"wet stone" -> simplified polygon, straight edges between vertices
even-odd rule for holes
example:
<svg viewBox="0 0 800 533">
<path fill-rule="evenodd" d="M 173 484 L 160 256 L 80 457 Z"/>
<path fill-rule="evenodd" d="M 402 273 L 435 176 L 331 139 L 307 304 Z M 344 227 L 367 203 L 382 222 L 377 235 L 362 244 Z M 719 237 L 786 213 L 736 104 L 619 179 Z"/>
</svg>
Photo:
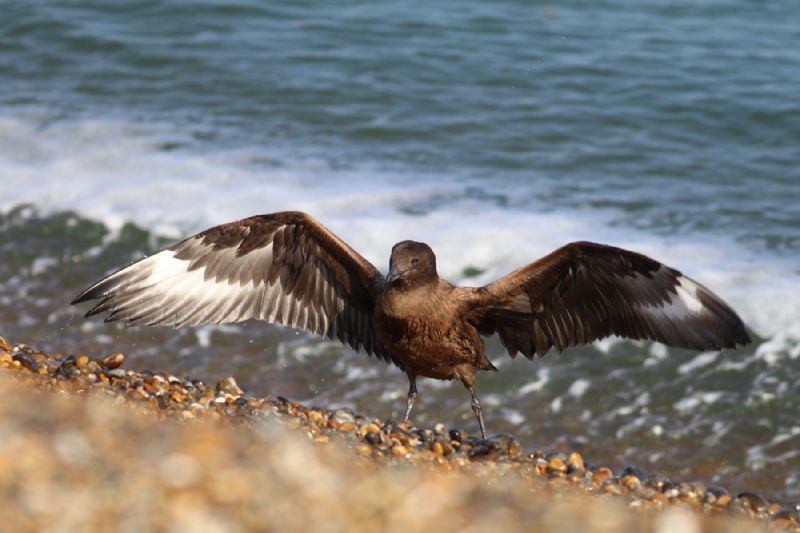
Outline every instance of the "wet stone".
<svg viewBox="0 0 800 533">
<path fill-rule="evenodd" d="M 450 443 L 443 439 L 443 440 L 440 441 L 442 446 L 444 455 L 448 456 L 455 452 L 455 451 L 454 447 Z"/>
<path fill-rule="evenodd" d="M 534 459 L 534 471 L 537 475 L 542 476 L 547 474 L 547 469 L 548 461 L 541 457 L 537 457 L 539 458 Z"/>
<path fill-rule="evenodd" d="M 539 450 L 535 450 L 535 451 L 528 453 L 527 456 L 529 459 L 534 460 L 541 458 L 545 458 L 547 456 L 546 455 L 543 451 Z"/>
<path fill-rule="evenodd" d="M 447 456 L 453 453 L 454 449 L 450 443 L 444 437 L 439 436 L 435 440 L 432 445 L 431 450 L 438 455 L 443 456 Z"/>
<path fill-rule="evenodd" d="M 568 455 L 567 461 L 567 467 L 570 472 L 583 473 L 585 470 L 585 466 L 583 458 L 578 452 L 573 452 Z"/>
<path fill-rule="evenodd" d="M 87 365 L 89 363 L 90 359 L 87 355 L 82 355 L 77 358 L 77 359 L 75 363 L 77 367 L 83 367 Z"/>
<path fill-rule="evenodd" d="M 752 511 L 741 501 L 737 498 L 738 499 L 733 499 L 727 507 L 728 510 L 735 515 L 748 517 L 753 515 Z"/>
<path fill-rule="evenodd" d="M 574 471 L 570 472 L 569 471 L 567 476 L 571 483 L 576 484 L 585 484 L 586 480 L 585 472 L 577 472 Z"/>
<path fill-rule="evenodd" d="M 705 498 L 705 489 L 700 483 L 679 483 L 679 489 L 681 497 L 695 503 L 702 502 Z"/>
<path fill-rule="evenodd" d="M 404 456 L 409 453 L 409 451 L 405 446 L 401 445 L 397 445 L 392 448 L 392 454 L 395 456 Z"/>
<path fill-rule="evenodd" d="M 493 446 L 495 448 L 505 453 L 510 453 L 517 449 L 518 447 L 515 440 L 511 437 L 507 435 L 496 435 L 489 439 Z"/>
<path fill-rule="evenodd" d="M 655 489 L 651 487 L 643 486 L 637 493 L 638 496 L 644 499 L 649 500 L 656 500 L 658 496 L 663 496 Z"/>
<path fill-rule="evenodd" d="M 629 465 L 625 467 L 620 475 L 621 478 L 630 475 L 636 476 L 640 480 L 646 477 L 642 471 L 638 468 L 634 466 Z"/>
<path fill-rule="evenodd" d="M 753 513 L 758 514 L 766 512 L 769 506 L 766 500 L 758 494 L 750 492 L 743 492 L 737 495 L 737 499 L 747 509 Z"/>
<path fill-rule="evenodd" d="M 373 424 L 368 424 L 361 429 L 363 429 L 365 434 L 369 433 L 373 433 L 380 434 L 381 430 L 377 425 Z"/>
<path fill-rule="evenodd" d="M 402 437 L 407 439 L 413 437 L 405 430 L 403 425 L 395 420 L 389 419 L 384 423 L 383 427 L 383 431 L 388 434 L 392 435 L 396 438 Z"/>
<path fill-rule="evenodd" d="M 189 400 L 188 399 L 188 395 L 181 391 L 172 391 L 170 396 L 171 400 L 177 403 L 184 403 Z"/>
<path fill-rule="evenodd" d="M 597 469 L 592 477 L 592 482 L 599 484 L 612 477 L 613 477 L 613 473 L 610 468 L 606 467 L 601 467 Z"/>
<path fill-rule="evenodd" d="M 654 474 L 647 477 L 644 481 L 645 486 L 661 492 L 663 491 L 663 485 L 670 480 L 666 477 L 659 474 Z"/>
<path fill-rule="evenodd" d="M 243 394 L 244 392 L 238 385 L 233 377 L 227 377 L 217 382 L 215 389 L 217 393 L 224 393 L 233 395 L 238 396 Z"/>
<path fill-rule="evenodd" d="M 662 489 L 662 493 L 666 496 L 671 499 L 673 498 L 677 498 L 680 494 L 679 488 L 679 484 L 675 483 L 671 481 L 668 481 L 663 484 Z"/>
<path fill-rule="evenodd" d="M 641 489 L 642 485 L 640 478 L 632 474 L 627 474 L 620 479 L 620 484 L 624 487 L 631 492 L 637 492 Z"/>
<path fill-rule="evenodd" d="M 379 432 L 367 432 L 364 438 L 366 442 L 374 446 L 381 443 L 381 436 Z"/>
<path fill-rule="evenodd" d="M 83 369 L 84 372 L 99 373 L 103 373 L 105 370 L 100 364 L 95 361 L 90 361 Z"/>
<path fill-rule="evenodd" d="M 23 353 L 16 353 L 12 358 L 12 360 L 17 362 L 23 367 L 34 372 L 38 370 L 41 366 L 34 358 L 27 354 Z"/>
<path fill-rule="evenodd" d="M 783 510 L 783 508 L 780 503 L 776 502 L 772 502 L 769 506 L 766 512 L 771 516 L 773 516 Z"/>
<path fill-rule="evenodd" d="M 456 429 L 451 429 L 449 432 L 449 436 L 452 441 L 461 442 L 462 442 L 462 433 L 460 430 Z"/>
<path fill-rule="evenodd" d="M 481 440 L 471 447 L 468 452 L 468 456 L 471 458 L 476 458 L 483 457 L 489 455 L 493 447 L 491 442 L 487 440 Z"/>
<path fill-rule="evenodd" d="M 249 402 L 247 398 L 243 397 L 238 397 L 234 402 L 236 406 L 240 409 L 245 410 L 250 408 Z"/>
<path fill-rule="evenodd" d="M 406 435 L 409 435 L 412 430 L 411 426 L 406 422 L 400 422 L 397 424 L 397 428 Z"/>
<path fill-rule="evenodd" d="M 772 522 L 775 526 L 782 527 L 787 527 L 800 524 L 800 516 L 797 511 L 793 510 L 782 510 L 775 514 L 772 518 Z"/>
<path fill-rule="evenodd" d="M 108 369 L 111 370 L 118 368 L 123 364 L 125 360 L 125 356 L 120 352 L 115 352 L 100 360 L 100 364 L 101 364 Z"/>
<path fill-rule="evenodd" d="M 339 424 L 348 423 L 355 424 L 355 417 L 352 411 L 348 409 L 339 409 L 334 411 L 330 419 Z"/>
<path fill-rule="evenodd" d="M 444 455 L 444 451 L 441 442 L 438 440 L 433 443 L 431 449 L 436 455 L 442 456 Z"/>
<path fill-rule="evenodd" d="M 422 444 L 429 446 L 434 442 L 434 433 L 429 430 L 417 429 L 413 433 Z"/>
<path fill-rule="evenodd" d="M 727 490 L 714 487 L 710 487 L 706 489 L 705 503 L 719 507 L 723 507 L 730 503 L 731 498 Z"/>
<path fill-rule="evenodd" d="M 555 455 L 549 460 L 547 465 L 548 471 L 553 472 L 558 472 L 567 473 L 568 469 L 567 465 L 563 458 L 559 455 Z"/>
<path fill-rule="evenodd" d="M 560 451 L 551 451 L 546 454 L 545 457 L 548 461 L 556 457 L 558 457 L 565 461 L 567 460 L 567 456 L 564 452 Z"/>
</svg>

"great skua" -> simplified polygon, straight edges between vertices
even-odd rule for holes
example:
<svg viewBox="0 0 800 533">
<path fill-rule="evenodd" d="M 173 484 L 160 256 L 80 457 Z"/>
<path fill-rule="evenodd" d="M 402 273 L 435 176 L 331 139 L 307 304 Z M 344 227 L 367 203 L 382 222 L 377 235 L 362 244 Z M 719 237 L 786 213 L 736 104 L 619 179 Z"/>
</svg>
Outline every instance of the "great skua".
<svg viewBox="0 0 800 533">
<path fill-rule="evenodd" d="M 481 288 L 457 286 L 439 277 L 434 252 L 426 243 L 405 240 L 393 246 L 386 276 L 350 246 L 306 213 L 289 211 L 256 216 L 213 227 L 124 268 L 91 286 L 71 303 L 100 299 L 87 315 L 106 314 L 105 321 L 121 321 L 128 325 L 191 326 L 237 322 L 255 319 L 302 329 L 343 343 L 397 365 L 410 379 L 404 420 L 408 419 L 417 398 L 417 377 L 460 381 L 470 393 L 472 407 L 484 438 L 486 431 L 476 385 L 477 372 L 497 370 L 485 354 L 483 337 L 497 334 L 510 355 L 543 356 L 552 348 L 560 351 L 613 335 L 633 339 L 651 339 L 671 346 L 699 350 L 717 350 L 747 344 L 750 340 L 740 317 L 724 302 L 705 287 L 676 270 L 642 254 L 611 246 L 587 242 L 573 242 Z"/>
</svg>

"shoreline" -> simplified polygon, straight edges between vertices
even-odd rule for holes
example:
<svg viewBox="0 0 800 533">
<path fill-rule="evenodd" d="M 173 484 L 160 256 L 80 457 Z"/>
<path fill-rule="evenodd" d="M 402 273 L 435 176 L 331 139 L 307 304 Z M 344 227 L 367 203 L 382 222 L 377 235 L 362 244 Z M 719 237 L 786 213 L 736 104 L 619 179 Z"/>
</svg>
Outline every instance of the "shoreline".
<svg viewBox="0 0 800 533">
<path fill-rule="evenodd" d="M 632 465 L 617 473 L 604 466 L 590 464 L 581 454 L 522 449 L 512 436 L 500 435 L 485 440 L 439 424 L 431 428 L 420 428 L 390 419 L 381 421 L 343 409 L 331 410 L 300 404 L 281 397 L 256 398 L 246 395 L 230 377 L 212 386 L 199 381 L 148 371 L 138 372 L 124 369 L 125 357 L 120 352 L 97 358 L 44 353 L 23 344 L 11 345 L 0 337 L 0 385 L 43 394 L 43 399 L 81 396 L 118 406 L 126 406 L 159 425 L 189 427 L 212 421 L 217 430 L 261 434 L 264 426 L 281 428 L 296 447 L 303 441 L 322 453 L 345 454 L 336 457 L 337 468 L 349 465 L 395 476 L 395 469 L 412 470 L 415 476 L 450 474 L 468 484 L 513 484 L 517 490 L 534 491 L 537 497 L 578 499 L 577 506 L 613 503 L 624 514 L 630 510 L 646 517 L 640 527 L 657 527 L 659 519 L 673 511 L 694 510 L 688 515 L 705 529 L 725 521 L 726 527 L 741 522 L 750 527 L 759 526 L 800 531 L 799 509 L 747 491 L 736 494 L 698 482 L 681 482 L 656 474 L 647 475 Z M 2 451 L 0 447 L 0 489 L 2 485 Z M 220 448 L 208 453 L 219 454 Z"/>
</svg>

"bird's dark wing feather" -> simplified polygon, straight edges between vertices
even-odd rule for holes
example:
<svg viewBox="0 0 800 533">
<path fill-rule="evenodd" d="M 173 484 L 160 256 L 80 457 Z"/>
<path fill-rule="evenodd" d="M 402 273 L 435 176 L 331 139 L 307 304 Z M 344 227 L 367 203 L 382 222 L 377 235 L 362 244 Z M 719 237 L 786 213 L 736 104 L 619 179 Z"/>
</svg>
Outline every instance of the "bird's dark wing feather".
<svg viewBox="0 0 800 533">
<path fill-rule="evenodd" d="M 308 215 L 298 212 L 282 212 L 253 217 L 211 228 L 123 269 L 92 286 L 76 298 L 72 304 L 94 299 L 101 300 L 86 316 L 107 312 L 106 321 L 122 321 L 129 325 L 145 324 L 178 326 L 233 322 L 256 319 L 300 328 L 328 338 L 336 338 L 356 349 L 380 356 L 388 361 L 391 357 L 379 341 L 372 319 L 375 295 L 384 287 L 384 279 L 374 266 L 326 228 Z"/>
<path fill-rule="evenodd" d="M 613 335 L 636 339 L 651 339 L 673 346 L 701 350 L 718 349 L 750 342 L 741 320 L 732 309 L 707 289 L 679 272 L 644 255 L 618 248 L 586 242 L 577 242 L 562 247 L 549 255 L 475 291 L 476 297 L 469 318 L 483 335 L 497 333 L 513 358 L 519 351 L 531 359 L 535 353 L 542 357 L 553 345 L 559 350 Z"/>
</svg>

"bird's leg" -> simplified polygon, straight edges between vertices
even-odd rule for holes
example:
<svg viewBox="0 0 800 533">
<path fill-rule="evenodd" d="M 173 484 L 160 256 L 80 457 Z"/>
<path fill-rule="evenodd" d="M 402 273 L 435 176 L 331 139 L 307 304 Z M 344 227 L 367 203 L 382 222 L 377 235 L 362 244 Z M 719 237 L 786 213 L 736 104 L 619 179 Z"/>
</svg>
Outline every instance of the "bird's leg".
<svg viewBox="0 0 800 533">
<path fill-rule="evenodd" d="M 482 438 L 486 440 L 486 434 L 485 427 L 482 415 L 481 406 L 475 390 L 471 390 L 471 396 L 472 394 L 471 407 L 475 413 L 478 420 L 481 432 Z"/>
<path fill-rule="evenodd" d="M 417 395 L 416 380 L 416 376 L 410 375 L 408 375 L 410 383 L 407 400 L 407 408 L 404 419 L 404 422 L 407 422 L 415 402 Z"/>
<path fill-rule="evenodd" d="M 473 368 L 471 372 L 465 372 L 461 377 L 461 381 L 471 394 L 471 406 L 478 420 L 481 432 L 482 438 L 486 440 L 486 433 L 480 402 L 478 398 L 475 386 L 475 372 Z"/>
</svg>

